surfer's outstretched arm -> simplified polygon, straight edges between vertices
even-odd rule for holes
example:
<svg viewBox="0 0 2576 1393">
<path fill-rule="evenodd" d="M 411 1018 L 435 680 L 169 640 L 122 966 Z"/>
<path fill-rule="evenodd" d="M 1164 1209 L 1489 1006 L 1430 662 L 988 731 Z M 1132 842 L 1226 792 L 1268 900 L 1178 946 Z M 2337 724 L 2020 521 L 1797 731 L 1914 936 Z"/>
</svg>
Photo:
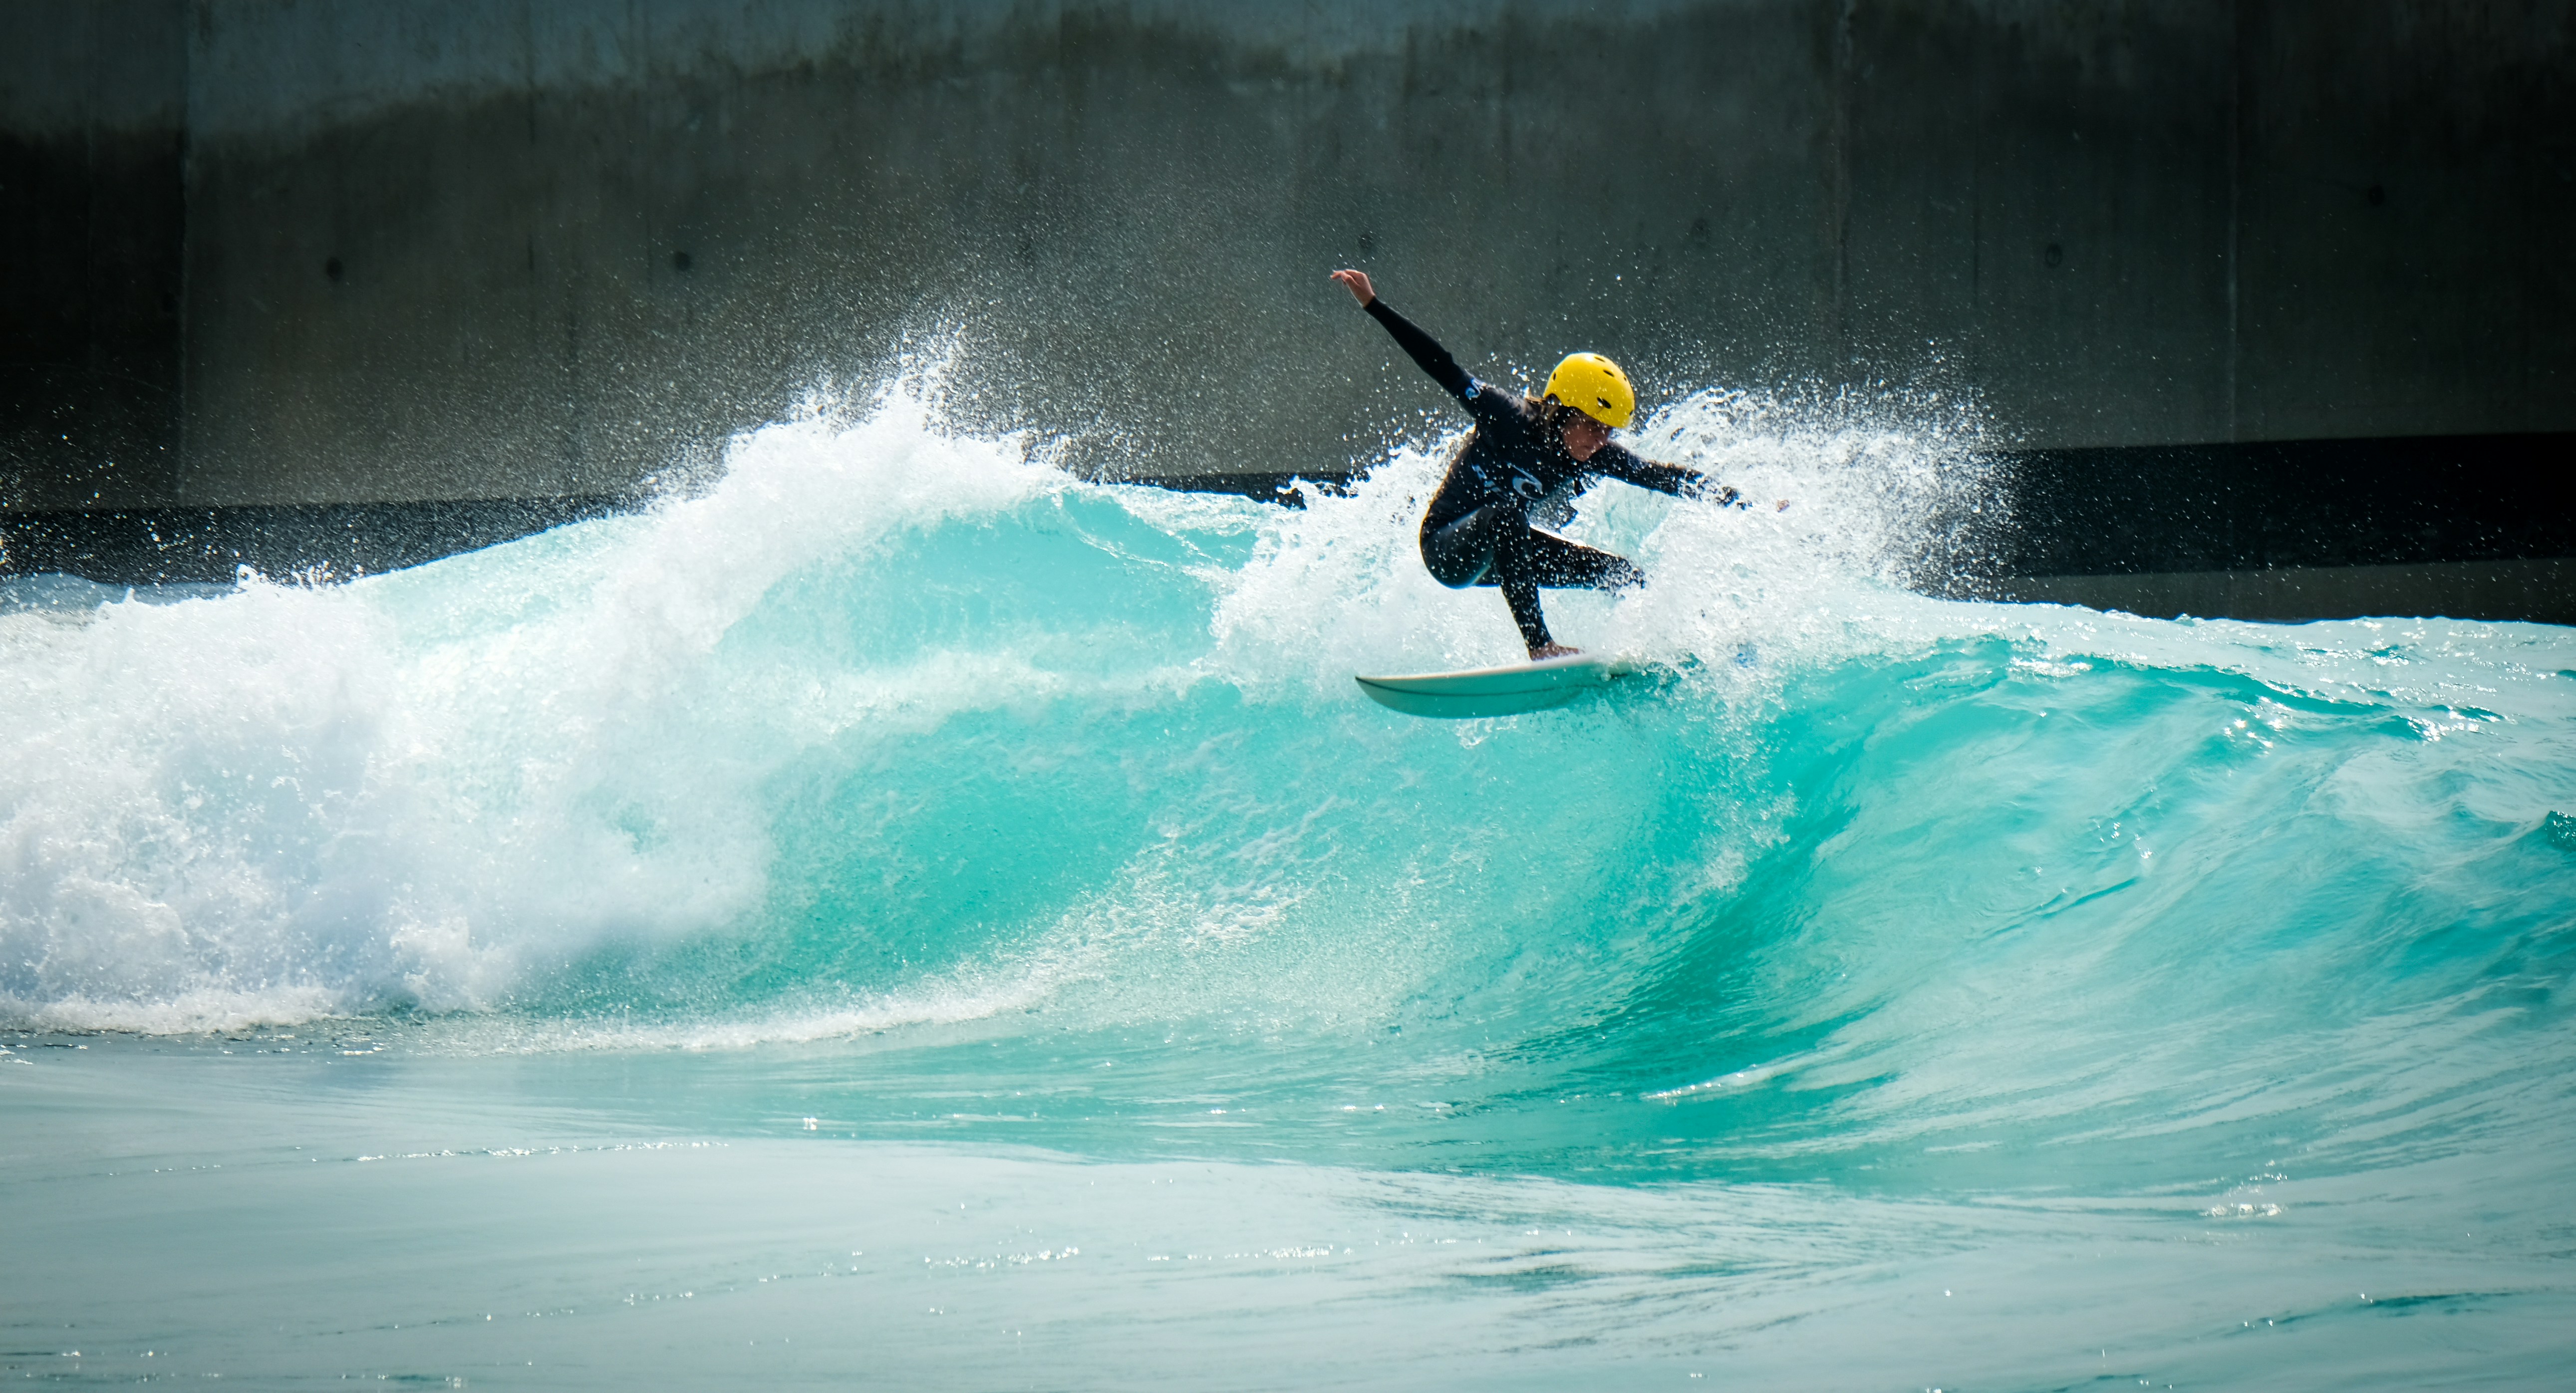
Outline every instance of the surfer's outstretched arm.
<svg viewBox="0 0 2576 1393">
<path fill-rule="evenodd" d="M 1588 473 L 1617 479 L 1647 489 L 1672 495 L 1707 499 L 1723 505 L 1743 506 L 1736 489 L 1717 482 L 1711 475 L 1693 469 L 1646 460 L 1614 443 L 1602 447 L 1586 464 Z"/>
<path fill-rule="evenodd" d="M 1463 404 L 1475 396 L 1475 382 L 1437 341 L 1378 299 L 1366 273 L 1353 269 L 1333 271 L 1331 278 L 1349 291 L 1369 315 L 1378 320 L 1423 370 Z"/>
</svg>

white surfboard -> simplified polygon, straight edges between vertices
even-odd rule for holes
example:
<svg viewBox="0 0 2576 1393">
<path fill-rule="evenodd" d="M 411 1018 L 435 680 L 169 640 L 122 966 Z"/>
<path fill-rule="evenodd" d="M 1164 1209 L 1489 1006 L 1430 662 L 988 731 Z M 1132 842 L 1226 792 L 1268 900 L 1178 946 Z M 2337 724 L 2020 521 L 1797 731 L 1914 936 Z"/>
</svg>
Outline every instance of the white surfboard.
<svg viewBox="0 0 2576 1393">
<path fill-rule="evenodd" d="M 1630 663 L 1591 654 L 1577 654 L 1528 663 L 1441 673 L 1389 676 L 1358 675 L 1355 679 L 1369 698 L 1398 711 L 1419 716 L 1456 719 L 1494 717 L 1558 707 L 1637 669 Z"/>
</svg>

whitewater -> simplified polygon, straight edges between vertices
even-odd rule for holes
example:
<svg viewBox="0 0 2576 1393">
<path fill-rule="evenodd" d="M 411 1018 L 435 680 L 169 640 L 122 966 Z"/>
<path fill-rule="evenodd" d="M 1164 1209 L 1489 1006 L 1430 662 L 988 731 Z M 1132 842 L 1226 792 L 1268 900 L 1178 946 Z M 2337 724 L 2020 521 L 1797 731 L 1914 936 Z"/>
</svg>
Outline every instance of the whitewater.
<svg viewBox="0 0 2576 1393">
<path fill-rule="evenodd" d="M 1540 1387 L 2554 1386 L 2576 1356 L 2569 1148 L 2576 1140 L 2576 638 L 2558 627 L 2407 618 L 2269 626 L 1934 598 L 2010 507 L 1964 407 L 1700 393 L 1646 420 L 1634 447 L 1741 488 L 1743 510 L 1601 485 L 1565 527 L 1646 567 L 1640 591 L 1549 594 L 1559 637 L 1650 668 L 1573 708 L 1482 722 L 1415 721 L 1366 702 L 1350 675 L 1511 661 L 1516 637 L 1495 592 L 1442 590 L 1415 560 L 1413 532 L 1450 440 L 1415 439 L 1297 507 L 1077 479 L 1054 441 L 965 430 L 921 373 L 736 437 L 719 469 L 645 508 L 396 573 L 131 592 L 53 576 L 0 581 L 0 1201 L 12 1250 L 7 1373 L 89 1382 L 208 1372 L 269 1387 L 376 1377 L 489 1385 Z"/>
</svg>

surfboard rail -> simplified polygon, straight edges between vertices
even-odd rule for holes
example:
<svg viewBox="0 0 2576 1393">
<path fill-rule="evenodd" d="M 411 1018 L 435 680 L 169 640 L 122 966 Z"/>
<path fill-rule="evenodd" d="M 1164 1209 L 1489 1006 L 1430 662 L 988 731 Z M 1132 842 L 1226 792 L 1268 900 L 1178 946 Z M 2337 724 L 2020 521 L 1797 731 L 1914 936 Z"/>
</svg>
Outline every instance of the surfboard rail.
<svg viewBox="0 0 2576 1393">
<path fill-rule="evenodd" d="M 1527 663 L 1445 672 L 1395 675 L 1355 675 L 1355 681 L 1370 699 L 1405 714 L 1444 719 L 1471 719 L 1524 713 L 1558 707 L 1637 669 L 1634 665 L 1616 658 L 1585 653 Z"/>
</svg>

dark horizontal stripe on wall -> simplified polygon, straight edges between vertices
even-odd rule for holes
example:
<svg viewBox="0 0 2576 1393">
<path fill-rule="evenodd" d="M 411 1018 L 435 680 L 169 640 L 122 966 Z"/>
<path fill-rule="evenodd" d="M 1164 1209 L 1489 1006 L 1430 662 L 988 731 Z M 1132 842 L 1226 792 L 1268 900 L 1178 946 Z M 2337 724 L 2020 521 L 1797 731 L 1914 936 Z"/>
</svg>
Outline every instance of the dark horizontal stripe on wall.
<svg viewBox="0 0 2576 1393">
<path fill-rule="evenodd" d="M 1240 495 L 1298 509 L 1306 505 L 1305 490 L 1345 496 L 1357 473 L 1345 471 L 1301 472 L 1258 472 L 1179 475 L 1138 475 L 1102 476 L 1098 482 L 1152 486 L 1169 490 Z"/>
<path fill-rule="evenodd" d="M 620 494 L 503 499 L 0 512 L 0 575 L 61 573 L 109 584 L 231 582 L 243 566 L 275 578 L 316 572 L 335 579 L 398 569 L 519 538 L 553 527 L 640 507 L 643 500 Z M 1344 479 L 1273 472 L 1125 478 L 1107 481 L 1187 491 L 1235 494 L 1296 507 L 1304 504 L 1297 487 L 1336 493 L 1347 487 Z"/>
<path fill-rule="evenodd" d="M 275 579 L 320 571 L 333 579 L 397 569 L 507 541 L 562 524 L 635 508 L 640 500 L 611 494 L 582 496 L 382 503 L 270 505 L 0 513 L 0 574 L 64 573 L 114 585 L 231 581 L 244 566 Z"/>
<path fill-rule="evenodd" d="M 2050 597 L 2035 578 L 2244 573 L 2293 568 L 2379 567 L 2576 557 L 2576 434 L 2534 434 L 2007 452 L 1996 457 L 2012 483 L 2014 527 L 1982 565 L 2016 582 L 1970 588 Z M 630 496 L 593 495 L 486 500 L 0 513 L 0 573 L 63 572 L 113 584 L 230 580 L 243 565 L 275 577 L 322 569 L 335 576 L 390 570 L 638 505 Z M 1309 471 L 1132 476 L 1118 482 L 1242 496 L 1301 507 L 1310 492 L 1341 493 L 1349 477 Z"/>
<path fill-rule="evenodd" d="M 2006 578 L 1981 590 L 1982 598 L 2064 604 L 2165 619 L 2183 616 L 2278 622 L 2385 617 L 2437 617 L 2458 620 L 2576 624 L 2576 558 L 2555 558 L 2178 573 L 2139 572 Z"/>
<path fill-rule="evenodd" d="M 2013 529 L 2000 543 L 2000 572 L 2017 576 L 2260 571 L 2275 568 L 2413 565 L 2576 556 L 2576 434 L 2555 433 L 2098 448 L 1995 452 L 2012 496 Z M 1232 493 L 1300 506 L 1297 482 L 1331 493 L 1346 489 L 1349 476 L 1312 472 L 1139 477 L 1124 481 L 1185 490 Z"/>
<path fill-rule="evenodd" d="M 2014 493 L 2005 571 L 2020 576 L 2235 572 L 2290 568 L 2409 565 L 2576 556 L 2576 434 L 2556 433 L 2051 450 L 2003 454 Z"/>
</svg>

